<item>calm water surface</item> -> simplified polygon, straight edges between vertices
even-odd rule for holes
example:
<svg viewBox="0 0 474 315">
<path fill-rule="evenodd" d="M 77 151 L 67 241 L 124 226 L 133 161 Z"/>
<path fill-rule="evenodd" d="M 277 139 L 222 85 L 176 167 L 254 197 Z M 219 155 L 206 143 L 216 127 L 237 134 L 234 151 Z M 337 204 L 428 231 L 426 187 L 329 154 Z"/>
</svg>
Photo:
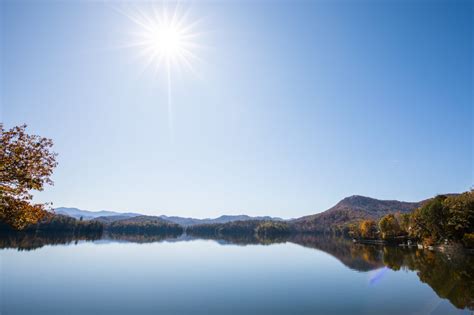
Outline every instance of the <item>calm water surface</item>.
<svg viewBox="0 0 474 315">
<path fill-rule="evenodd" d="M 43 243 L 35 239 L 3 240 L 0 252 L 0 311 L 2 315 L 17 314 L 411 314 L 471 314 L 474 303 L 473 261 L 471 255 L 460 259 L 431 252 L 362 246 L 343 240 L 322 239 L 313 237 L 297 237 L 280 243 L 249 244 L 244 241 L 237 242 L 189 239 L 160 241 L 151 239 L 77 241 L 66 244 L 44 245 L 50 243 L 62 243 L 56 240 Z"/>
</svg>

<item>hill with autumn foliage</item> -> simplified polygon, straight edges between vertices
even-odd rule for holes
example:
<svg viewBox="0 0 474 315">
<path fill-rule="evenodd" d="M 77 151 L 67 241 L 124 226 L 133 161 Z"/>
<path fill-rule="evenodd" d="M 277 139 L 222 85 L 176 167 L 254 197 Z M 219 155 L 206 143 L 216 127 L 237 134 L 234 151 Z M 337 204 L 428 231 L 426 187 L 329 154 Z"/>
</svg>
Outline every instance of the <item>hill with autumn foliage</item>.
<svg viewBox="0 0 474 315">
<path fill-rule="evenodd" d="M 331 230 L 337 227 L 346 225 L 349 223 L 369 219 L 377 220 L 389 213 L 410 213 L 421 205 L 423 202 L 406 202 L 394 200 L 380 200 L 363 196 L 354 195 L 343 199 L 331 208 L 320 213 L 302 217 L 289 221 L 292 229 L 302 232 L 313 232 L 318 231 L 323 232 Z"/>
</svg>

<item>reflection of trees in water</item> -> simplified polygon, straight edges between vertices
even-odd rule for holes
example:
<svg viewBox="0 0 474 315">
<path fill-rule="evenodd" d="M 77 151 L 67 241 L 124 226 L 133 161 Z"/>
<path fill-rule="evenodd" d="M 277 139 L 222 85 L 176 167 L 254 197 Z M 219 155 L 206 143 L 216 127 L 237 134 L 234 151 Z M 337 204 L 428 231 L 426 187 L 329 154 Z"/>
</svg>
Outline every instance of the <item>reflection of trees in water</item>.
<svg viewBox="0 0 474 315">
<path fill-rule="evenodd" d="M 354 244 L 349 240 L 341 238 L 337 238 L 314 236 L 297 235 L 290 237 L 289 241 L 305 246 L 322 250 L 334 256 L 350 268 L 362 271 L 366 271 L 386 266 L 393 270 L 397 271 L 402 269 L 416 272 L 420 280 L 428 285 L 436 292 L 439 297 L 448 299 L 455 307 L 474 309 L 474 256 L 459 252 L 448 255 L 441 252 L 395 247 Z"/>
<path fill-rule="evenodd" d="M 9 249 L 7 248 L 17 249 L 20 251 L 26 250 L 27 251 L 37 249 L 47 245 L 61 245 L 75 243 L 82 241 L 92 241 L 100 239 L 102 237 L 102 233 L 88 233 L 84 234 L 76 233 L 44 233 L 38 232 L 34 233 L 26 232 L 17 232 L 15 233 L 0 233 L 0 249 Z"/>
<path fill-rule="evenodd" d="M 340 238 L 323 237 L 315 236 L 296 235 L 291 237 L 289 241 L 305 246 L 322 250 L 332 255 L 349 267 L 361 271 L 366 271 L 384 266 L 396 271 L 401 270 L 408 270 L 416 272 L 420 280 L 428 285 L 436 292 L 439 297 L 448 299 L 455 307 L 474 309 L 474 256 L 459 252 L 448 255 L 441 252 L 395 247 L 354 244 L 349 240 Z"/>
<path fill-rule="evenodd" d="M 121 241 L 137 243 L 149 243 L 175 239 L 176 239 L 181 235 L 176 233 L 144 234 L 139 234 L 103 233 L 81 233 L 59 232 L 52 233 L 38 232 L 16 232 L 14 233 L 0 233 L 0 249 L 18 249 L 19 251 L 26 250 L 28 251 L 38 249 L 48 245 L 62 245 L 74 243 L 78 243 L 80 241 L 91 241 L 102 240 Z"/>
<path fill-rule="evenodd" d="M 305 234 L 267 238 L 261 238 L 253 234 L 249 235 L 243 234 L 204 238 L 215 240 L 221 244 L 229 244 L 244 245 L 255 244 L 268 245 L 276 243 L 290 242 L 329 253 L 349 268 L 360 271 L 368 271 L 386 266 L 393 270 L 410 270 L 416 272 L 420 280 L 428 285 L 442 298 L 447 298 L 455 307 L 474 309 L 474 256 L 460 253 L 447 255 L 443 253 L 424 250 L 356 244 L 347 239 L 324 236 L 305 235 Z M 139 243 L 148 243 L 172 240 L 176 241 L 194 239 L 194 237 L 181 236 L 174 234 L 143 234 L 139 235 L 129 234 L 105 234 L 105 235 L 89 233 L 85 234 L 57 233 L 9 233 L 0 235 L 0 248 L 15 248 L 19 250 L 33 250 L 48 245 L 68 244 L 80 241 L 92 241 L 101 239 Z"/>
<path fill-rule="evenodd" d="M 474 309 L 474 256 L 460 253 L 448 255 L 443 253 L 423 250 L 411 250 L 387 247 L 383 249 L 384 251 L 384 263 L 393 270 L 406 269 L 416 272 L 420 280 L 430 286 L 440 297 L 448 299 L 452 304 L 459 308 L 465 308 Z"/>
<path fill-rule="evenodd" d="M 161 242 L 167 240 L 172 240 L 178 238 L 181 234 L 175 233 L 171 233 L 149 234 L 133 234 L 125 233 L 127 234 L 119 233 L 111 233 L 109 232 L 104 234 L 103 239 L 115 241 L 123 241 L 135 243 L 146 243 Z"/>
</svg>

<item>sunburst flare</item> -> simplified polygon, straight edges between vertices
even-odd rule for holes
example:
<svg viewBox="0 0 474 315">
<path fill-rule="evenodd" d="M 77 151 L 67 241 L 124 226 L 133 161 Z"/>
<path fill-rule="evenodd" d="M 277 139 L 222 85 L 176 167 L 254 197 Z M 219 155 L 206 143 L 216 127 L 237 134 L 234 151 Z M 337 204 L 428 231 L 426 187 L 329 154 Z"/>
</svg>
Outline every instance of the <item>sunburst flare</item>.
<svg viewBox="0 0 474 315">
<path fill-rule="evenodd" d="M 195 74 L 192 64 L 201 61 L 194 52 L 201 47 L 197 42 L 200 35 L 196 30 L 199 20 L 190 20 L 189 15 L 189 10 L 183 11 L 177 4 L 171 9 L 164 7 L 159 8 L 155 6 L 151 7 L 145 10 L 137 8 L 120 12 L 130 19 L 137 26 L 137 30 L 131 33 L 133 38 L 127 46 L 136 48 L 139 52 L 139 56 L 145 60 L 145 70 L 151 68 L 160 73 L 164 73 L 167 83 L 168 105 L 168 119 L 171 136 L 173 137 L 173 118 L 171 100 L 171 73 L 173 69 L 181 70 L 183 68 Z"/>
</svg>

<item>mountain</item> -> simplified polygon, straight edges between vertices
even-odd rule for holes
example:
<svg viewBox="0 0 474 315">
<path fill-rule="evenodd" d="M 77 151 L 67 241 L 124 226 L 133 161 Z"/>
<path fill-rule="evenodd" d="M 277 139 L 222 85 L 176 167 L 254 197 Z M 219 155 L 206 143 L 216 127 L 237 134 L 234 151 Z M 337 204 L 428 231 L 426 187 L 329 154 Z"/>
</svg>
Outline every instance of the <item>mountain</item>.
<svg viewBox="0 0 474 315">
<path fill-rule="evenodd" d="M 133 217 L 143 216 L 142 214 L 134 213 L 123 213 L 112 211 L 91 211 L 74 208 L 59 207 L 55 209 L 55 213 L 72 217 L 78 219 L 83 218 L 83 220 L 95 220 L 104 223 L 109 223 Z M 188 218 L 176 216 L 170 216 L 163 215 L 156 217 L 168 222 L 175 223 L 184 226 L 189 226 L 201 224 L 225 223 L 235 221 L 268 220 L 281 221 L 283 219 L 266 216 L 253 217 L 246 215 L 223 215 L 217 218 L 208 218 L 204 219 Z"/>
<path fill-rule="evenodd" d="M 372 219 L 376 220 L 389 213 L 408 213 L 419 207 L 423 201 L 419 202 L 406 202 L 394 200 L 380 200 L 362 196 L 355 195 L 343 199 L 333 207 L 323 212 L 312 215 L 302 217 L 288 221 L 294 231 L 310 232 L 327 230 L 335 226 L 340 226 L 352 222 L 365 219 Z M 177 224 L 185 227 L 206 224 L 221 224 L 238 221 L 283 221 L 283 219 L 274 217 L 264 216 L 253 217 L 246 215 L 225 215 L 215 218 L 200 219 L 161 215 L 153 218 L 158 218 L 167 222 Z M 103 223 L 108 224 L 130 218 L 141 216 L 141 214 L 133 213 L 122 213 L 111 211 L 101 211 L 95 212 L 71 208 L 57 208 L 56 213 L 70 216 L 78 219 L 81 217 L 85 220 L 90 220 L 95 219 Z"/>
<path fill-rule="evenodd" d="M 380 200 L 362 196 L 355 195 L 343 199 L 333 207 L 323 212 L 291 220 L 290 223 L 295 230 L 304 231 L 324 231 L 334 226 L 347 224 L 347 223 L 365 219 L 379 219 L 389 213 L 409 213 L 420 206 L 423 202 L 406 202 L 394 200 Z"/>
<path fill-rule="evenodd" d="M 59 207 L 59 208 L 54 209 L 54 213 L 64 215 L 78 219 L 83 218 L 83 220 L 91 220 L 100 217 L 109 217 L 113 216 L 132 217 L 138 216 L 141 214 L 133 213 L 120 213 L 112 211 L 108 211 L 104 210 L 100 211 L 91 211 L 74 208 Z"/>
<path fill-rule="evenodd" d="M 175 216 L 167 216 L 163 215 L 159 217 L 164 220 L 185 226 L 189 226 L 205 224 L 215 224 L 232 222 L 237 221 L 256 221 L 254 220 L 261 221 L 281 221 L 284 219 L 273 217 L 265 216 L 261 216 L 253 217 L 246 215 L 223 215 L 217 218 L 212 219 L 210 218 L 202 219 L 190 218 L 186 218 Z"/>
</svg>

